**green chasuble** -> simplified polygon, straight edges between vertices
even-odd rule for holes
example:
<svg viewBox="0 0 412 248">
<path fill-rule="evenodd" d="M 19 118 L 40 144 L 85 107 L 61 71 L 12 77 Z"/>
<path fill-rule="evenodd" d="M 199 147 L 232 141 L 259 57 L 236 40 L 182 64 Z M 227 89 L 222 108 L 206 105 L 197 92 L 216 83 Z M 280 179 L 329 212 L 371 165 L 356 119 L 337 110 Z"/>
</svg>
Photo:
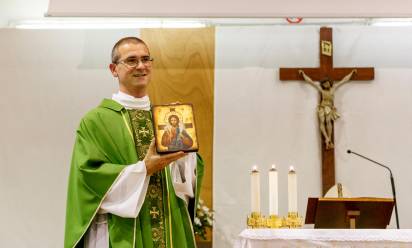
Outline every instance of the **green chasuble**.
<svg viewBox="0 0 412 248">
<path fill-rule="evenodd" d="M 113 100 L 104 99 L 100 106 L 92 110 L 83 118 L 77 131 L 69 178 L 66 216 L 65 241 L 65 248 L 83 247 L 83 239 L 93 219 L 96 215 L 106 195 L 120 173 L 126 166 L 143 160 L 149 145 L 153 137 L 152 123 L 150 111 L 138 110 L 128 110 Z M 175 194 L 171 177 L 170 167 L 168 166 L 151 176 L 144 203 L 137 218 L 124 218 L 108 213 L 109 242 L 111 248 L 155 248 L 160 247 L 173 248 L 196 248 L 193 231 L 188 211 L 194 211 L 194 209 L 188 210 L 186 203 Z M 196 207 L 203 174 L 203 161 L 197 156 L 195 205 Z"/>
</svg>

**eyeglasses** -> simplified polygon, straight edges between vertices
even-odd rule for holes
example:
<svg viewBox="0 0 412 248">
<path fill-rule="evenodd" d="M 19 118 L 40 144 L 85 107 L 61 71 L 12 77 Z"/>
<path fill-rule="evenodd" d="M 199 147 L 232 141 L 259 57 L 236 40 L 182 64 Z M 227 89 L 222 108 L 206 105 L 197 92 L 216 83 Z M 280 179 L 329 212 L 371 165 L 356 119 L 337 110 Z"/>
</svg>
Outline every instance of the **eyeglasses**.
<svg viewBox="0 0 412 248">
<path fill-rule="evenodd" d="M 144 65 L 147 66 L 151 65 L 151 63 L 154 59 L 150 56 L 143 56 L 139 58 L 138 57 L 134 57 L 126 58 L 125 60 L 121 60 L 115 63 L 117 64 L 121 63 L 130 68 L 134 68 L 138 66 L 140 62 Z"/>
</svg>

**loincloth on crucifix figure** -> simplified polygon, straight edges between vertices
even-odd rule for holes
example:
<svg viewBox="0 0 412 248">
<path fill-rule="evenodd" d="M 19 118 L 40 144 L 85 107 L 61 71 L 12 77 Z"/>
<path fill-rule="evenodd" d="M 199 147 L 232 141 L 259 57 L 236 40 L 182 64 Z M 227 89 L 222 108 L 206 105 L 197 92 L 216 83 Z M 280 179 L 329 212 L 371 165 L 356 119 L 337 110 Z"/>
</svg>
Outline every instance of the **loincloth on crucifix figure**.
<svg viewBox="0 0 412 248">
<path fill-rule="evenodd" d="M 334 148 L 332 137 L 333 131 L 333 122 L 340 117 L 334 104 L 334 94 L 337 88 L 350 80 L 353 74 L 357 72 L 355 68 L 339 82 L 335 83 L 330 79 L 326 78 L 318 82 L 314 82 L 310 77 L 305 74 L 303 70 L 299 70 L 299 74 L 303 76 L 304 80 L 314 86 L 321 94 L 321 98 L 317 110 L 319 121 L 319 127 L 325 142 L 326 149 L 330 149 Z"/>
</svg>

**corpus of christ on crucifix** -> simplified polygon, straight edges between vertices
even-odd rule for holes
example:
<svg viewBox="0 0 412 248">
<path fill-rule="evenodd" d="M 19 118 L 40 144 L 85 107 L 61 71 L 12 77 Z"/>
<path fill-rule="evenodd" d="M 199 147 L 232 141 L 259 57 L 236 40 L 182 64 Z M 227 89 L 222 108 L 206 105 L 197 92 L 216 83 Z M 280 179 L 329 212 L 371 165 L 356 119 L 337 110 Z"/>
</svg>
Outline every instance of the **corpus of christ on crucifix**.
<svg viewBox="0 0 412 248">
<path fill-rule="evenodd" d="M 322 27 L 320 30 L 320 40 L 319 44 L 320 56 L 320 68 L 280 68 L 279 72 L 280 80 L 303 80 L 314 86 L 320 93 L 320 102 L 317 109 L 317 113 L 319 122 L 319 128 L 322 141 L 322 191 L 324 195 L 331 187 L 335 185 L 334 129 L 334 123 L 339 117 L 338 111 L 334 104 L 334 98 L 337 88 L 343 84 L 350 81 L 365 80 L 374 80 L 374 68 L 358 68 L 354 67 L 336 68 L 333 67 L 333 53 L 332 28 Z"/>
</svg>

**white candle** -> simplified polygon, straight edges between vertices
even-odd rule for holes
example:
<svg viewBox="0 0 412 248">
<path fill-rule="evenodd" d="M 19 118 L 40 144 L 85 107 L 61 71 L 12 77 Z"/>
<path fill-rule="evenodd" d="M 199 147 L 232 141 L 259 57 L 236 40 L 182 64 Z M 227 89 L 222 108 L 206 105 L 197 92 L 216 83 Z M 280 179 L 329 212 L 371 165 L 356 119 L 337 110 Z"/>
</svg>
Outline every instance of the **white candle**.
<svg viewBox="0 0 412 248">
<path fill-rule="evenodd" d="M 276 165 L 275 167 L 274 163 L 269 171 L 269 215 L 278 215 L 278 173 L 276 169 Z"/>
<path fill-rule="evenodd" d="M 297 212 L 297 176 L 295 170 L 293 166 L 290 166 L 290 168 L 288 174 L 288 212 Z"/>
<path fill-rule="evenodd" d="M 252 167 L 251 178 L 251 211 L 253 212 L 260 213 L 260 177 L 259 172 L 256 165 Z"/>
</svg>

